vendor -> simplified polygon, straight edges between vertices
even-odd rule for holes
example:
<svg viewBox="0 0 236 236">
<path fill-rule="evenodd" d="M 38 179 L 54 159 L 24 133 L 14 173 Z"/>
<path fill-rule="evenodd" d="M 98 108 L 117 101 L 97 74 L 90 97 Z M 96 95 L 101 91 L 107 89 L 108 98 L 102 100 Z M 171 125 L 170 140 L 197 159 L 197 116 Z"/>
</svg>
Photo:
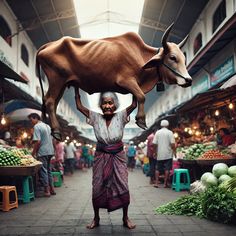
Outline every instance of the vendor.
<svg viewBox="0 0 236 236">
<path fill-rule="evenodd" d="M 228 129 L 226 128 L 220 128 L 219 131 L 219 135 L 221 139 L 222 143 L 221 141 L 221 145 L 226 147 L 234 143 L 235 141 L 235 137 L 231 135 Z"/>
</svg>

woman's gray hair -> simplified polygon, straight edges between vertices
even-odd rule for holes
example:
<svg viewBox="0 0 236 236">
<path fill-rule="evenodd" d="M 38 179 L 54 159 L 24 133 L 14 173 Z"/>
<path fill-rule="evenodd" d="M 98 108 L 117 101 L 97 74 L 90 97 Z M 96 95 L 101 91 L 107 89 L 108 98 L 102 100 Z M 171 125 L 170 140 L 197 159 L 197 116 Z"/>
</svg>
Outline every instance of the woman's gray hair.
<svg viewBox="0 0 236 236">
<path fill-rule="evenodd" d="M 106 97 L 112 98 L 116 107 L 117 110 L 120 104 L 119 103 L 119 102 L 117 94 L 114 92 L 104 92 L 100 94 L 99 105 L 100 108 L 101 106 L 103 97 L 104 98 L 108 98 Z"/>
</svg>

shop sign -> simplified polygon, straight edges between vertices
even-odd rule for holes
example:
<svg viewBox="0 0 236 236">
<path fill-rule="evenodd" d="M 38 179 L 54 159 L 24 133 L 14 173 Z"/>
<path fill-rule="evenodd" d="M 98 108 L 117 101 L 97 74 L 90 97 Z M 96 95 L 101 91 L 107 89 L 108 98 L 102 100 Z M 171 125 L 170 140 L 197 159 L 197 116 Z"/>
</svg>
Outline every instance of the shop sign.
<svg viewBox="0 0 236 236">
<path fill-rule="evenodd" d="M 4 53 L 1 49 L 0 52 L 0 61 L 1 61 L 12 69 L 13 69 L 13 65 L 12 64 L 7 58 L 4 54 Z"/>
<path fill-rule="evenodd" d="M 235 73 L 234 63 L 234 59 L 233 56 L 229 58 L 223 63 L 212 72 L 210 80 L 211 82 L 211 86 L 213 86 L 224 80 L 230 76 L 231 75 Z"/>
<path fill-rule="evenodd" d="M 208 90 L 209 86 L 208 77 L 209 76 L 205 75 L 204 76 L 197 80 L 194 84 L 194 81 L 193 84 L 191 88 L 192 90 L 192 96 L 196 95 L 198 93 L 203 92 L 207 90 Z"/>
</svg>

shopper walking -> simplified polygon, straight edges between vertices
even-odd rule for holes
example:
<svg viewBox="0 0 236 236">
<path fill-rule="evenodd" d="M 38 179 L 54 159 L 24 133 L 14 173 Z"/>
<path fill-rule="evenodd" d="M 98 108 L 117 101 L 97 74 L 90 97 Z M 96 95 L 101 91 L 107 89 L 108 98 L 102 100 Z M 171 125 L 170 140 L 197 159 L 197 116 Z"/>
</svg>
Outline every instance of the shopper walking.
<svg viewBox="0 0 236 236">
<path fill-rule="evenodd" d="M 157 157 L 157 166 L 156 179 L 156 183 L 153 187 L 158 187 L 160 173 L 164 172 L 164 187 L 169 187 L 168 181 L 170 172 L 171 168 L 172 170 L 172 165 L 173 155 L 177 156 L 176 155 L 175 139 L 174 138 L 173 132 L 167 128 L 169 126 L 169 122 L 166 120 L 162 120 L 161 122 L 161 126 L 162 128 L 155 133 L 153 141 L 154 155 L 154 157 Z"/>
<path fill-rule="evenodd" d="M 147 141 L 147 156 L 149 160 L 149 172 L 150 180 L 150 184 L 155 184 L 156 182 L 155 171 L 156 173 L 156 164 L 157 160 L 156 159 L 156 155 L 154 158 L 154 152 L 153 141 L 155 133 L 153 132 L 148 136 Z"/>
<path fill-rule="evenodd" d="M 42 166 L 39 171 L 39 179 L 42 184 L 44 188 L 44 196 L 46 197 L 50 197 L 50 195 L 54 195 L 56 194 L 54 190 L 53 184 L 53 180 L 51 172 L 51 164 L 50 166 L 51 159 L 54 154 L 54 149 L 52 139 L 50 126 L 41 121 L 40 116 L 36 113 L 31 113 L 28 117 L 33 125 L 34 126 L 33 139 L 33 147 L 32 156 L 36 157 L 37 159 L 38 160 L 42 162 Z"/>
<path fill-rule="evenodd" d="M 133 171 L 133 170 L 135 167 L 135 163 L 136 149 L 135 149 L 133 141 L 130 141 L 129 144 L 127 152 L 128 163 L 127 164 L 129 170 L 132 171 Z"/>
<path fill-rule="evenodd" d="M 93 167 L 93 179 L 92 183 L 93 189 L 92 194 L 92 198 L 94 213 L 94 219 L 86 228 L 92 229 L 99 226 L 100 217 L 99 216 L 99 208 L 106 208 L 110 212 L 123 207 L 123 225 L 132 230 L 135 226 L 128 217 L 128 207 L 130 202 L 130 198 L 128 186 L 128 175 L 125 152 L 123 150 L 123 145 L 122 141 L 124 128 L 129 120 L 128 116 L 135 108 L 137 104 L 136 100 L 134 98 L 131 105 L 126 109 L 115 113 L 119 105 L 118 99 L 115 93 L 109 92 L 102 93 L 100 97 L 99 104 L 103 114 L 97 113 L 89 110 L 81 104 L 78 91 L 76 91 L 77 108 L 88 118 L 88 124 L 92 125 L 97 139 L 97 143 Z"/>
<path fill-rule="evenodd" d="M 62 180 L 63 180 L 64 170 L 64 165 L 63 167 L 65 154 L 64 143 L 58 140 L 55 140 L 55 162 L 54 166 L 55 170 L 56 171 L 61 173 Z"/>
<path fill-rule="evenodd" d="M 75 162 L 76 150 L 76 149 L 73 142 L 71 141 L 72 142 L 68 142 L 65 147 L 65 172 L 71 174 L 69 175 L 73 175 L 74 171 Z"/>
</svg>

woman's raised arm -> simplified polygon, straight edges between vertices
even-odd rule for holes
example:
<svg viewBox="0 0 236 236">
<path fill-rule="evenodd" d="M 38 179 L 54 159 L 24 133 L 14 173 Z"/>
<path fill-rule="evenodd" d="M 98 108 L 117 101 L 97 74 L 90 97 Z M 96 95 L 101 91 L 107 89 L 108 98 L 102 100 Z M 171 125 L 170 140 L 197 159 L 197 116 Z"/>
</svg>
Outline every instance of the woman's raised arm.
<svg viewBox="0 0 236 236">
<path fill-rule="evenodd" d="M 78 110 L 88 118 L 89 118 L 89 109 L 88 109 L 82 105 L 79 92 L 79 88 L 75 88 L 75 96 L 76 106 Z"/>
</svg>

